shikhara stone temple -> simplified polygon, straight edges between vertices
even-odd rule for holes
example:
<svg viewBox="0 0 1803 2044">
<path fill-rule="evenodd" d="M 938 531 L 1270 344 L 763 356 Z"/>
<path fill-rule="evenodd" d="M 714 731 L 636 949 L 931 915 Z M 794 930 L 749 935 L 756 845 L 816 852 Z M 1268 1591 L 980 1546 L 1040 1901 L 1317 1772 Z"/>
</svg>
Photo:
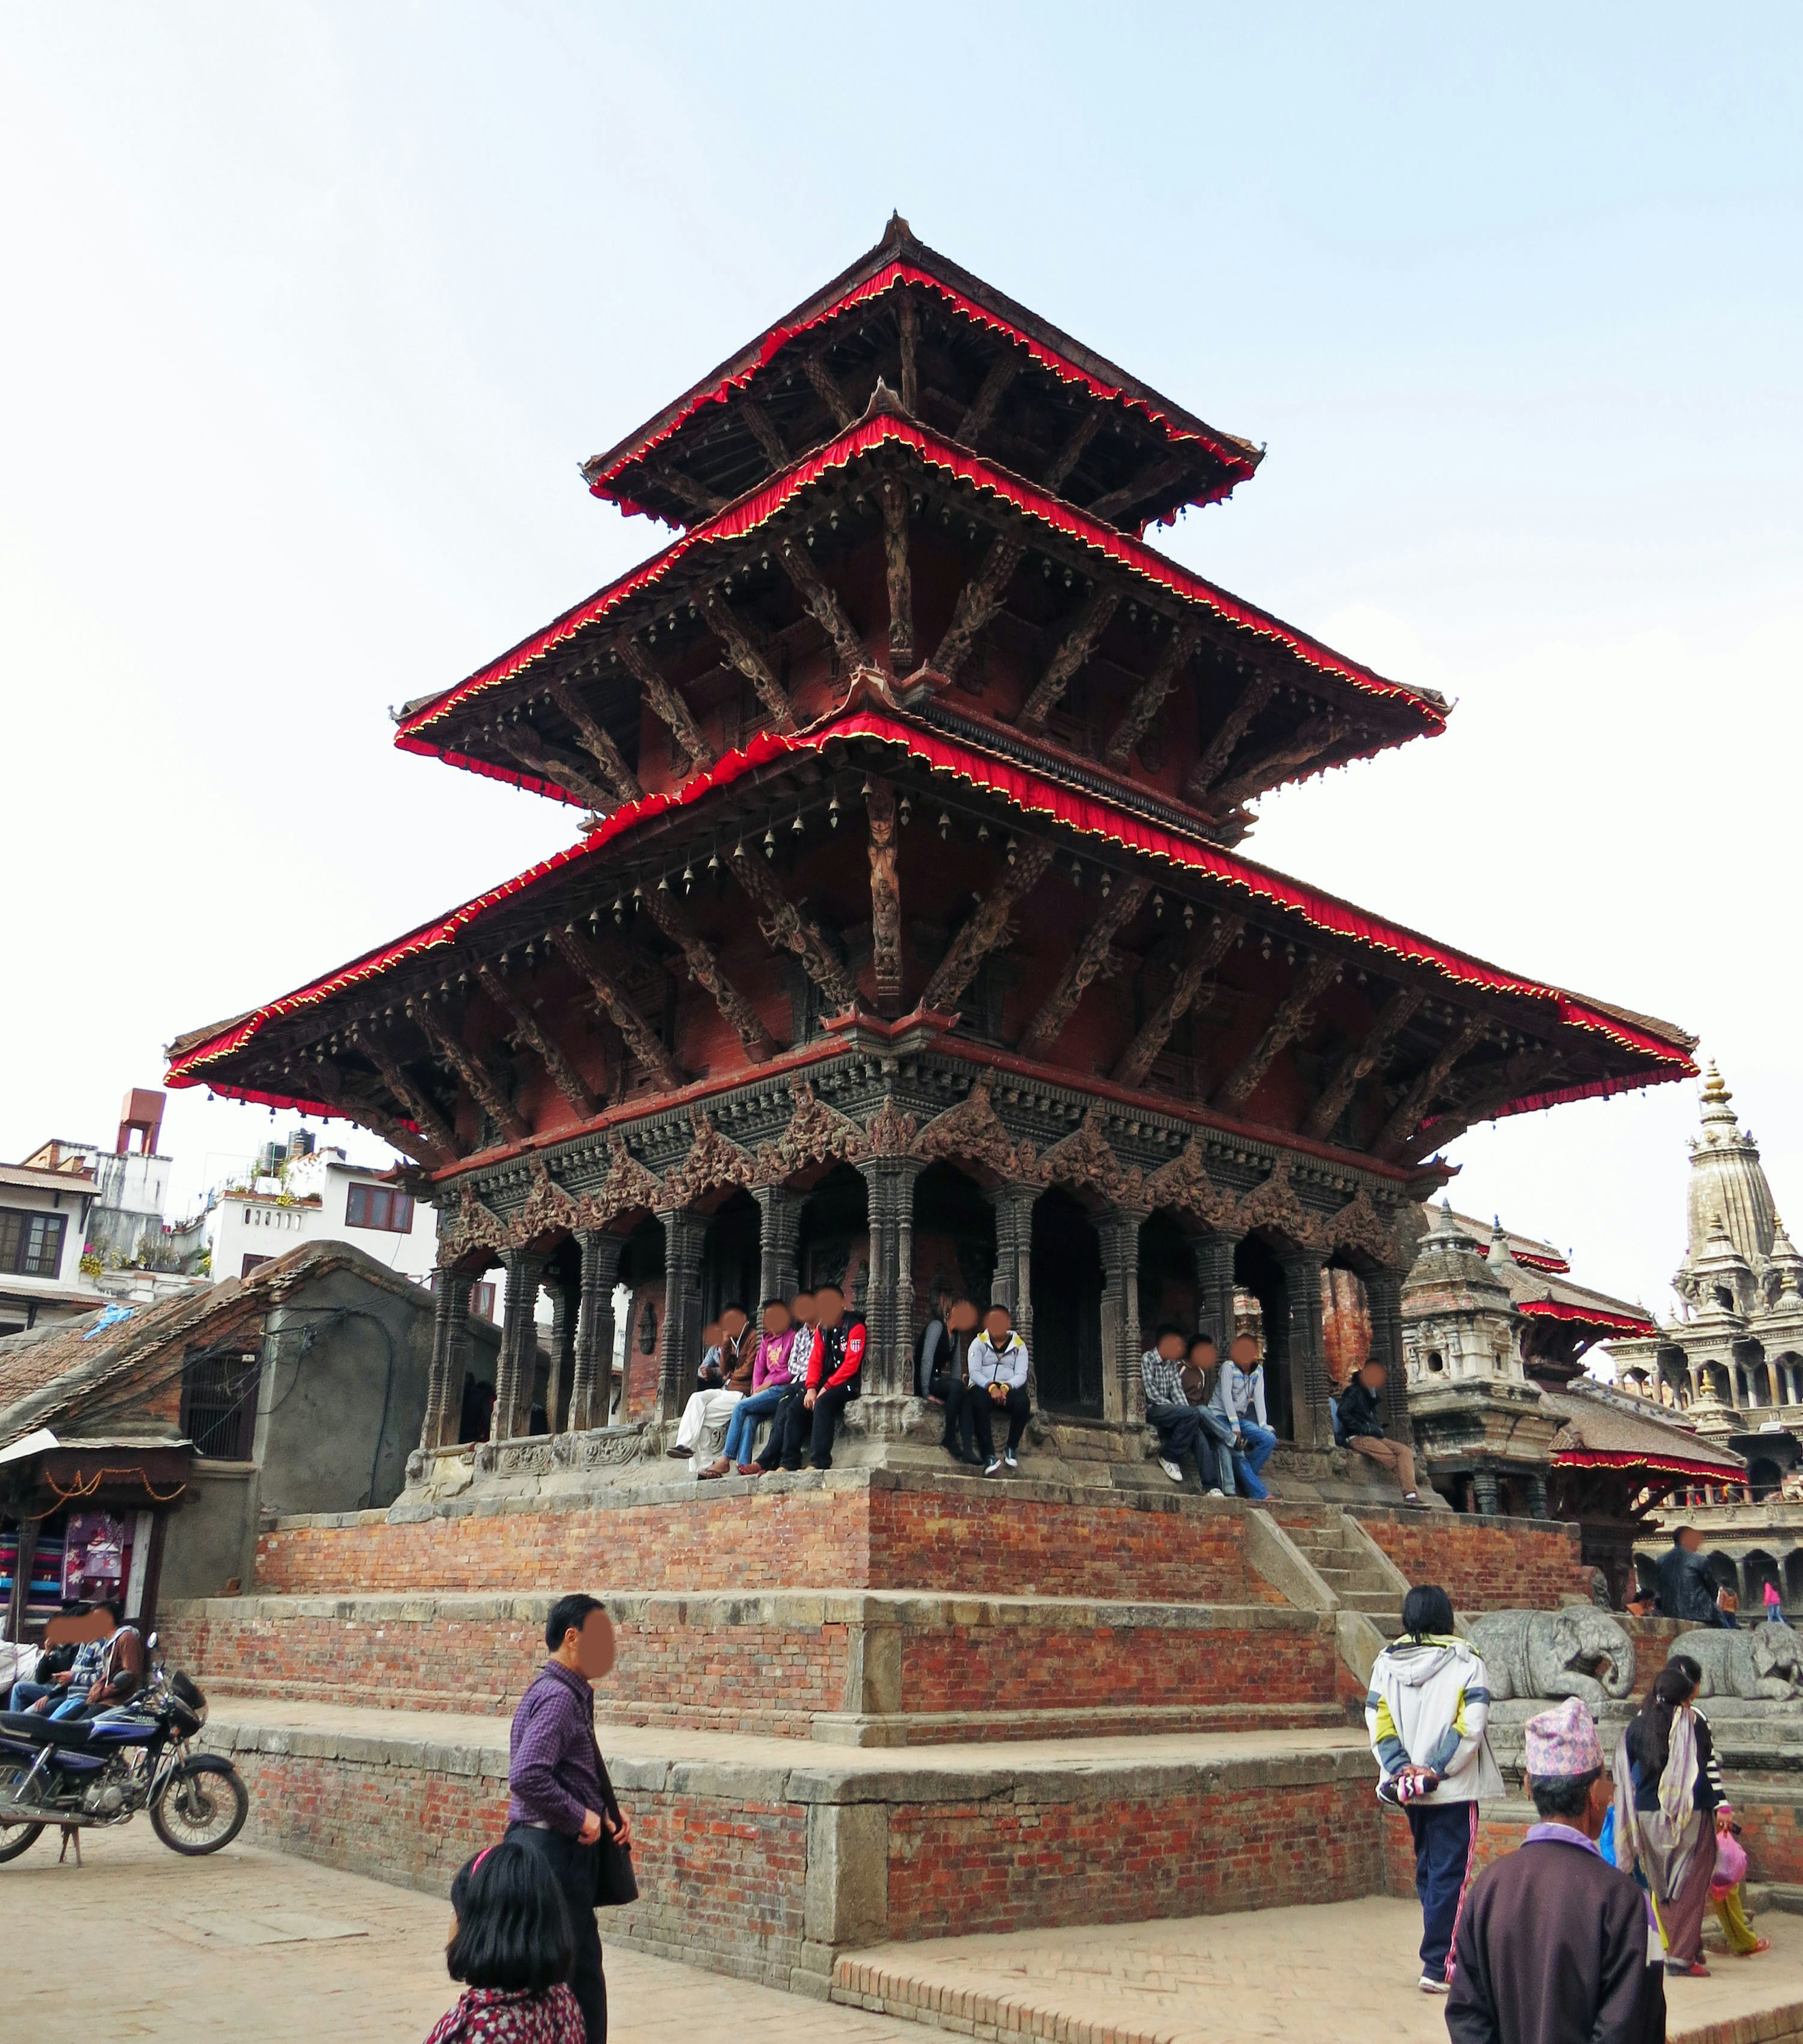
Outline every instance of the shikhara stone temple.
<svg viewBox="0 0 1803 2044">
<path fill-rule="evenodd" d="M 1490 964 L 1254 863 L 1243 849 L 1263 793 L 1443 729 L 1445 701 L 1342 655 L 1156 551 L 1148 532 L 1250 481 L 1261 457 L 928 248 L 897 217 L 874 250 L 583 470 L 594 495 L 675 529 L 662 550 L 466 678 L 398 713 L 398 745 L 581 813 L 570 847 L 396 941 L 171 1047 L 169 1082 L 359 1122 L 395 1146 L 441 1220 L 426 1423 L 406 1490 L 390 1508 L 270 1524 L 243 1592 L 180 1604 L 167 1630 L 213 1693 L 272 1840 L 432 1886 L 498 1825 L 509 1708 L 539 1655 L 534 1623 L 560 1589 L 605 1592 L 621 1635 L 601 1735 L 640 1835 L 642 1896 L 609 1935 L 824 1994 L 882 2001 L 859 1949 L 941 1934 L 1341 1898 L 1405 1880 L 1349 1712 L 1410 1581 L 1445 1583 L 1463 1612 L 1588 1607 L 1595 1583 L 1574 1523 L 1501 1508 L 1402 1509 L 1393 1484 L 1333 1446 L 1324 1301 L 1343 1301 L 1390 1371 L 1391 1431 L 1409 1427 L 1401 1299 L 1445 1144 L 1475 1122 L 1694 1075 L 1691 1038 L 1674 1026 Z M 827 1279 L 845 1281 L 869 1327 L 869 1356 L 830 1470 L 700 1484 L 665 1454 L 715 1312 Z M 1239 1299 L 1257 1303 L 1279 1448 L 1271 1512 L 1174 1489 L 1151 1458 L 1138 1371 L 1144 1329 L 1167 1317 L 1230 1331 Z M 989 1482 L 947 1460 L 911 1361 L 932 1286 L 1007 1301 L 1032 1350 L 1034 1418 L 1017 1474 Z M 483 1438 L 467 1439 L 471 1287 L 499 1270 L 506 1312 Z M 394 1709 L 444 1712 L 442 1743 L 391 1735 Z M 616 1288 L 631 1297 L 616 1375 Z"/>
</svg>

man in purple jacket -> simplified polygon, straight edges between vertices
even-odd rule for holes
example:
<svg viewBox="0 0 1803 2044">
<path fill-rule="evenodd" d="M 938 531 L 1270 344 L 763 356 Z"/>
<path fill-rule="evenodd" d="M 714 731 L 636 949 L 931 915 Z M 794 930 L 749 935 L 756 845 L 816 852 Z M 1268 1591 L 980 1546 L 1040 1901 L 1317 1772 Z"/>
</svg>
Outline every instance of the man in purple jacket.
<svg viewBox="0 0 1803 2044">
<path fill-rule="evenodd" d="M 575 1954 L 568 1982 L 583 2013 L 589 2044 L 605 2044 L 607 2023 L 605 1987 L 596 1913 L 597 1846 L 604 1832 L 625 1846 L 632 1843 L 630 1822 L 619 1806 L 598 1750 L 594 1731 L 593 1686 L 610 1670 L 615 1658 L 614 1635 L 607 1613 L 598 1598 L 574 1593 L 554 1603 L 546 1624 L 546 1639 L 552 1657 L 522 1697 L 513 1717 L 510 1735 L 509 1836 L 539 1853 L 548 1865 L 565 1896 L 575 1936 Z"/>
</svg>

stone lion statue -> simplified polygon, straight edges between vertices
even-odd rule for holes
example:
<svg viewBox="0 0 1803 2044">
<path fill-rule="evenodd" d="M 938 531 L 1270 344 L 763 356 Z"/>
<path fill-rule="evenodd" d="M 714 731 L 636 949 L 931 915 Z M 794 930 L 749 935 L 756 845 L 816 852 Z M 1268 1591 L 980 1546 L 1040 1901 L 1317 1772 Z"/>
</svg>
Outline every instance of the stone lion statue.
<svg viewBox="0 0 1803 2044">
<path fill-rule="evenodd" d="M 1789 1700 L 1803 1692 L 1803 1637 L 1787 1627 L 1763 1624 L 1743 1630 L 1703 1628 L 1681 1634 L 1673 1641 L 1667 1659 L 1682 1654 L 1697 1662 L 1703 1671 L 1697 1695 L 1753 1700 Z"/>
<path fill-rule="evenodd" d="M 1482 1614 L 1470 1619 L 1467 1635 L 1485 1663 L 1492 1700 L 1553 1700 L 1577 1696 L 1594 1711 L 1607 1701 L 1631 1696 L 1636 1677 L 1636 1649 L 1631 1637 L 1613 1616 L 1592 1606 L 1574 1605 L 1553 1611 L 1509 1610 Z"/>
</svg>

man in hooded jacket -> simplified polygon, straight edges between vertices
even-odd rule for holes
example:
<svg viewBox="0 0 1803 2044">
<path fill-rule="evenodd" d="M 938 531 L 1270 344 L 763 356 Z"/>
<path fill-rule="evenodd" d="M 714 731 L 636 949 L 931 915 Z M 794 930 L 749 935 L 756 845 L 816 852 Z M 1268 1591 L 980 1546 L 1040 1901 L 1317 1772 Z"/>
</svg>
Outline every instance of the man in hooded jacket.
<svg viewBox="0 0 1803 2044">
<path fill-rule="evenodd" d="M 1366 1704 L 1367 1729 L 1381 1770 L 1379 1799 L 1405 1810 L 1413 1836 L 1417 1892 L 1424 1915 L 1420 1985 L 1424 1993 L 1447 1992 L 1449 1958 L 1476 1843 L 1479 1800 L 1501 1796 L 1505 1787 L 1485 1738 L 1490 1700 L 1484 1664 L 1470 1644 L 1456 1637 L 1451 1599 L 1436 1585 L 1411 1589 L 1403 1606 L 1403 1636 L 1382 1653 L 1374 1665 Z"/>
</svg>

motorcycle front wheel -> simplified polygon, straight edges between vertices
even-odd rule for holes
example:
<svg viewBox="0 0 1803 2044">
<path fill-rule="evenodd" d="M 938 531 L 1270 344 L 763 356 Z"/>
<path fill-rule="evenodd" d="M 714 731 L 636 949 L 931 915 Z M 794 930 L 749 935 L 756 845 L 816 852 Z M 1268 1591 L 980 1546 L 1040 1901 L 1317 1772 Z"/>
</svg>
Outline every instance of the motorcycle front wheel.
<svg viewBox="0 0 1803 2044">
<path fill-rule="evenodd" d="M 185 1856 L 201 1856 L 220 1850 L 236 1837 L 247 1819 L 249 1796 L 243 1781 L 229 1764 L 207 1755 L 186 1762 L 178 1769 L 149 1812 L 152 1827 L 160 1839 L 171 1850 Z"/>
</svg>

